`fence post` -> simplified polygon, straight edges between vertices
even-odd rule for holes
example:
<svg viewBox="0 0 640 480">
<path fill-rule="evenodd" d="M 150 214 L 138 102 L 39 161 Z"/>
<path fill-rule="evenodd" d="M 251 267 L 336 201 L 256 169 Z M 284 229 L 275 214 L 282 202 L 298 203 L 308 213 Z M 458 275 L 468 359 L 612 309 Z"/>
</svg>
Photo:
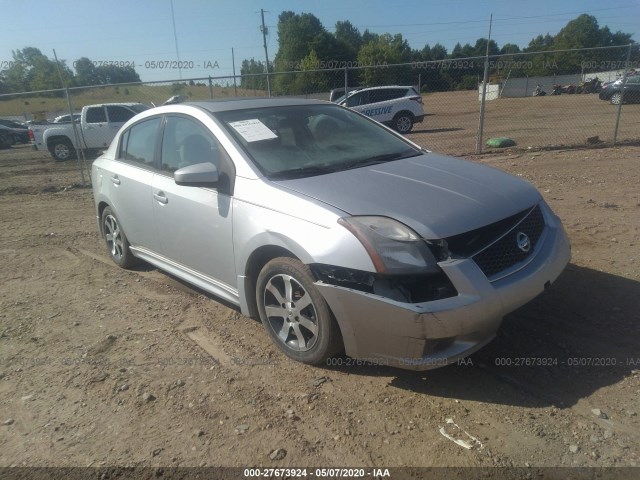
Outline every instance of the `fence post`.
<svg viewBox="0 0 640 480">
<path fill-rule="evenodd" d="M 486 98 L 486 92 L 488 79 L 489 61 L 489 48 L 491 39 L 492 13 L 490 17 L 489 32 L 486 50 L 483 79 L 482 90 L 482 94 L 480 116 L 479 123 L 476 146 L 476 154 L 481 154 L 482 152 L 483 133 Z"/>
<path fill-rule="evenodd" d="M 73 133 L 77 148 L 76 151 L 76 157 L 81 176 L 83 186 L 85 184 L 85 180 L 84 169 L 86 165 L 86 161 L 83 148 L 81 144 L 80 137 L 77 130 L 76 123 L 73 116 L 73 109 L 70 97 L 69 88 L 65 86 L 65 92 L 67 101 L 68 109 L 70 116 Z M 91 178 L 90 173 L 89 175 L 89 181 Z"/>
<path fill-rule="evenodd" d="M 527 73 L 526 78 L 525 87 L 524 96 L 525 97 L 527 97 L 528 93 L 528 88 L 529 76 Z"/>
<path fill-rule="evenodd" d="M 211 76 L 209 76 L 208 81 L 209 87 L 209 91 L 210 99 L 213 99 L 214 97 L 213 93 L 212 80 Z"/>
<path fill-rule="evenodd" d="M 613 137 L 613 146 L 615 146 L 617 142 L 617 138 L 622 107 L 624 100 L 624 90 L 626 85 L 629 69 L 631 53 L 632 48 L 632 44 L 629 44 L 625 66 L 625 70 L 622 82 L 621 89 L 621 97 L 620 102 L 618 106 L 615 125 Z"/>
<path fill-rule="evenodd" d="M 344 90 L 345 106 L 346 104 L 348 89 L 348 70 L 347 66 L 345 66 L 344 71 Z"/>
</svg>

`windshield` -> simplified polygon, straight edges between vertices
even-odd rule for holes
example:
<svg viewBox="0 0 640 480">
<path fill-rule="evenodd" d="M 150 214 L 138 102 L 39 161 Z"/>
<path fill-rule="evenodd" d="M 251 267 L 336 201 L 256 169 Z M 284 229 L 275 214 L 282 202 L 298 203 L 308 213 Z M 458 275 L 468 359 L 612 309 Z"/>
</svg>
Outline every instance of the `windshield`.
<svg viewBox="0 0 640 480">
<path fill-rule="evenodd" d="M 143 104 L 134 104 L 129 106 L 129 108 L 135 112 L 138 113 L 140 113 L 147 110 L 151 108 L 150 106 Z"/>
<path fill-rule="evenodd" d="M 329 173 L 421 155 L 420 150 L 375 123 L 349 110 L 333 105 L 304 105 L 275 107 L 224 112 L 216 114 L 226 128 L 245 149 L 261 172 L 270 179 L 298 178 Z"/>
</svg>

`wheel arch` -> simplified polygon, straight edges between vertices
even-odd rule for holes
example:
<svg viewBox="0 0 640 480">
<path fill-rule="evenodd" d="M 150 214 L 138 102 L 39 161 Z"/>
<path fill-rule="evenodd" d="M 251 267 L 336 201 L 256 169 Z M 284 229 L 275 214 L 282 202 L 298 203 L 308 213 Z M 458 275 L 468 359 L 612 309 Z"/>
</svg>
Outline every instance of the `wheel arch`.
<svg viewBox="0 0 640 480">
<path fill-rule="evenodd" d="M 64 141 L 69 143 L 74 150 L 75 150 L 75 148 L 71 139 L 66 135 L 61 134 L 57 134 L 51 136 L 46 139 L 46 144 L 48 149 L 51 151 L 53 147 L 53 144 L 57 141 L 64 140 Z"/>
<path fill-rule="evenodd" d="M 415 118 L 415 115 L 409 110 L 408 110 L 405 109 L 398 112 L 394 115 L 394 119 L 395 119 L 403 115 L 404 114 L 412 118 Z"/>
<path fill-rule="evenodd" d="M 263 245 L 254 250 L 249 256 L 247 260 L 244 272 L 244 290 L 245 304 L 248 311 L 248 315 L 252 318 L 259 319 L 256 296 L 255 292 L 258 275 L 262 269 L 267 263 L 275 258 L 282 257 L 294 258 L 300 260 L 295 254 L 288 249 L 284 247 L 276 245 Z"/>
<path fill-rule="evenodd" d="M 107 202 L 102 200 L 98 204 L 97 208 L 98 218 L 98 222 L 100 231 L 100 235 L 103 236 L 104 234 L 103 228 L 102 221 L 101 222 L 103 212 L 106 207 L 111 207 L 112 209 L 114 208 L 107 203 Z"/>
</svg>

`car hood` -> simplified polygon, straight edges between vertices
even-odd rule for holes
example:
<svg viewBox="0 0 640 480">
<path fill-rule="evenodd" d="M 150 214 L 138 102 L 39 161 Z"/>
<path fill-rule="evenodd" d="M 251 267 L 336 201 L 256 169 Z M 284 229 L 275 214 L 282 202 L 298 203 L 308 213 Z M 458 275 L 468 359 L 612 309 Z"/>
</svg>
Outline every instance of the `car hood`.
<svg viewBox="0 0 640 480">
<path fill-rule="evenodd" d="M 428 153 L 418 156 L 377 165 L 306 178 L 274 181 L 276 185 L 302 195 L 316 199 L 352 215 L 378 215 L 391 217 L 409 226 L 425 239 L 439 239 L 470 231 L 500 220 L 533 206 L 541 200 L 539 192 L 529 183 L 500 170 L 455 158 Z"/>
</svg>

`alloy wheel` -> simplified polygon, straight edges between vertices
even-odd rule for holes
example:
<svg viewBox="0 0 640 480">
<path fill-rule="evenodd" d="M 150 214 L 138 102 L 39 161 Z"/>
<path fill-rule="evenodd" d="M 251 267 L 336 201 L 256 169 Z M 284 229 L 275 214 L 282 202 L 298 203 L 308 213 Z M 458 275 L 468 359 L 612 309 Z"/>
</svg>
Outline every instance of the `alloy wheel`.
<svg viewBox="0 0 640 480">
<path fill-rule="evenodd" d="M 309 294 L 294 277 L 284 274 L 279 274 L 271 277 L 266 284 L 264 291 L 264 307 L 269 326 L 275 333 L 280 341 L 289 349 L 300 352 L 308 351 L 315 345 L 318 339 L 318 320 L 316 308 Z"/>
<path fill-rule="evenodd" d="M 117 220 L 113 215 L 106 215 L 104 222 L 105 239 L 108 247 L 114 260 L 119 261 L 122 259 L 124 247 L 120 230 Z"/>
</svg>

